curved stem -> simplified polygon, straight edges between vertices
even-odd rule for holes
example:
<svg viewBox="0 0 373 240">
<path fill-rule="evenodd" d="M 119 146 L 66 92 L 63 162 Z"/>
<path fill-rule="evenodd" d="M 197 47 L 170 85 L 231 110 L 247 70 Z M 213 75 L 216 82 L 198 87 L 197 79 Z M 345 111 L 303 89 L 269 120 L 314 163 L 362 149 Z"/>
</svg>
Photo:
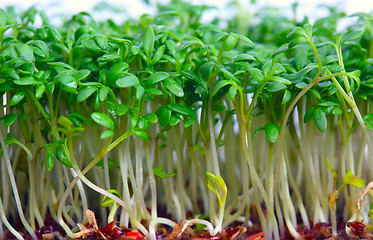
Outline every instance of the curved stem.
<svg viewBox="0 0 373 240">
<path fill-rule="evenodd" d="M 14 175 L 12 167 L 10 161 L 8 150 L 5 144 L 3 131 L 1 127 L 0 132 L 0 140 L 3 151 L 6 164 L 8 171 L 8 173 L 10 180 L 14 196 L 16 202 L 16 206 L 20 217 L 20 219 L 25 228 L 32 238 L 33 240 L 37 240 L 38 239 L 34 232 L 34 231 L 30 225 L 28 224 L 23 212 L 22 208 L 22 204 L 19 195 Z"/>
<path fill-rule="evenodd" d="M 0 196 L 0 217 L 2 220 L 2 221 L 7 228 L 10 232 L 11 233 L 19 240 L 24 240 L 24 239 L 20 233 L 18 233 L 16 229 L 14 229 L 7 219 L 6 216 L 3 206 L 2 201 Z M 5 239 L 5 236 L 2 236 L 0 233 L 0 238 L 3 239 Z"/>
</svg>

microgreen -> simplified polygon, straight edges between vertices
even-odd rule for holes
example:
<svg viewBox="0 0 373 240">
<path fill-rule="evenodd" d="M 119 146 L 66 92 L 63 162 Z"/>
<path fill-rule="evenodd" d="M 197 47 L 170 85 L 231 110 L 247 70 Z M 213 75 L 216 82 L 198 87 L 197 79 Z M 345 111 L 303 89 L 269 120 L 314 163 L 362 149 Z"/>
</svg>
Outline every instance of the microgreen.
<svg viewBox="0 0 373 240">
<path fill-rule="evenodd" d="M 343 182 L 337 189 L 336 185 L 337 179 L 338 176 L 336 172 L 332 167 L 327 158 L 326 159 L 326 164 L 328 168 L 332 174 L 334 179 L 333 187 L 333 191 L 330 196 L 329 201 L 329 207 L 331 212 L 332 230 L 334 235 L 338 234 L 337 233 L 336 217 L 335 208 L 335 203 L 339 196 L 339 195 L 344 188 L 348 185 L 350 185 L 354 186 L 358 188 L 363 188 L 365 184 L 365 180 L 363 179 L 358 178 L 352 173 L 352 169 L 348 171 L 343 178 Z"/>
<path fill-rule="evenodd" d="M 118 209 L 120 205 L 114 201 L 115 200 L 109 198 L 106 196 L 104 196 L 102 200 L 101 207 L 110 207 L 108 206 L 112 205 L 110 212 L 108 216 L 108 223 L 110 223 L 115 220 L 115 214 Z M 121 198 L 121 195 L 117 190 L 113 189 L 109 189 L 108 192 L 111 193 L 119 198 Z"/>
<path fill-rule="evenodd" d="M 208 7 L 174 0 L 166 5 L 158 4 L 155 15 L 146 14 L 137 19 L 128 19 L 121 23 L 105 20 L 99 21 L 86 12 L 64 17 L 59 25 L 52 25 L 46 14 L 34 7 L 22 12 L 14 8 L 0 9 L 0 88 L 3 110 L 0 115 L 1 168 L 0 205 L 0 239 L 5 228 L 20 239 L 24 238 L 11 226 L 19 217 L 28 234 L 37 239 L 33 231 L 44 224 L 47 213 L 63 227 L 68 237 L 73 237 L 76 223 L 85 221 L 87 209 L 109 208 L 108 214 L 102 210 L 103 218 L 140 231 L 147 239 L 156 240 L 157 225 L 164 224 L 179 230 L 178 237 L 192 224 L 207 228 L 211 235 L 215 235 L 234 222 L 259 219 L 262 230 L 268 238 L 278 240 L 286 237 L 285 227 L 294 238 L 301 237 L 296 227 L 302 225 L 310 228 L 313 223 L 330 221 L 335 236 L 337 213 L 344 220 L 360 217 L 359 211 L 363 211 L 362 198 L 371 191 L 372 183 L 368 184 L 361 195 L 357 190 L 371 180 L 373 137 L 372 87 L 373 80 L 372 15 L 367 13 L 351 15 L 356 18 L 342 31 L 337 31 L 337 24 L 346 14 L 331 7 L 328 17 L 317 19 L 312 25 L 306 17 L 301 21 L 283 16 L 280 10 L 265 8 L 249 14 L 242 8 L 228 20 L 217 18 L 209 23 L 200 20 Z M 185 220 L 188 212 L 199 213 L 208 217 Z M 358 198 L 358 210 L 347 208 Z M 98 194 L 102 197 L 101 205 L 92 199 Z M 157 216 L 159 211 L 170 215 L 170 219 Z M 44 21 L 41 26 L 37 24 L 37 19 Z"/>
</svg>

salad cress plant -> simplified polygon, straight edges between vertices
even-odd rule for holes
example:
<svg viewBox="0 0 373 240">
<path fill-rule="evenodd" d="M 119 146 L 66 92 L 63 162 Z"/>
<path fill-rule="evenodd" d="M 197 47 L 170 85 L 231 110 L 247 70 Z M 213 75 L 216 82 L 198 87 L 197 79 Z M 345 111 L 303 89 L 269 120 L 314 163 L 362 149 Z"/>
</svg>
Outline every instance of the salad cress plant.
<svg viewBox="0 0 373 240">
<path fill-rule="evenodd" d="M 175 0 L 166 5 L 159 5 L 156 15 L 145 14 L 137 20 L 129 19 L 119 25 L 111 20 L 97 22 L 88 12 L 82 12 L 64 20 L 60 27 L 52 25 L 45 12 L 32 7 L 21 14 L 11 7 L 0 9 L 0 88 L 3 110 L 0 114 L 1 173 L 0 198 L 0 237 L 9 239 L 84 238 L 91 236 L 102 239 L 170 239 L 190 237 L 208 239 L 296 239 L 351 237 L 370 237 L 372 211 L 371 196 L 372 181 L 373 121 L 372 101 L 373 91 L 373 16 L 367 13 L 357 13 L 349 16 L 330 6 L 330 14 L 311 23 L 306 17 L 301 22 L 281 15 L 272 8 L 265 8 L 251 15 L 248 23 L 243 10 L 228 21 L 218 18 L 206 23 L 200 18 L 211 7 Z M 337 31 L 338 22 L 343 18 L 355 19 L 343 31 Z M 297 3 L 292 8 L 296 16 Z"/>
</svg>

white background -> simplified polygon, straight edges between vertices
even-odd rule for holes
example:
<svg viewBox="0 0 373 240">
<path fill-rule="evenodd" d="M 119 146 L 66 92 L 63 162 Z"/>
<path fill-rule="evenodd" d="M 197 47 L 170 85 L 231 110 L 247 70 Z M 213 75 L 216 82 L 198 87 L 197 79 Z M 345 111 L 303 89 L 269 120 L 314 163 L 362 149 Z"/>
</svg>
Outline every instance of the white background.
<svg viewBox="0 0 373 240">
<path fill-rule="evenodd" d="M 9 5 L 14 5 L 18 7 L 18 9 L 26 9 L 31 6 L 34 5 L 41 9 L 45 10 L 49 16 L 55 17 L 64 14 L 72 15 L 81 11 L 87 11 L 91 13 L 95 5 L 104 1 L 102 0 L 0 0 L 0 7 L 4 8 Z M 319 9 L 315 12 L 315 7 L 321 3 L 334 6 L 337 6 L 348 14 L 351 14 L 357 12 L 373 12 L 373 0 L 298 0 L 299 6 L 299 12 L 298 19 L 302 19 L 304 15 L 307 15 L 311 20 L 326 15 L 328 11 L 323 11 Z M 115 21 L 120 21 L 127 17 L 137 17 L 144 13 L 154 13 L 154 7 L 147 6 L 140 0 L 107 0 L 105 1 L 125 11 L 119 15 L 115 15 L 111 12 L 92 13 L 96 19 L 105 18 L 114 18 Z M 255 6 L 249 4 L 250 0 L 237 0 L 245 7 L 249 9 L 253 12 L 257 7 L 267 5 L 279 7 L 281 9 L 285 12 L 290 12 L 290 6 L 296 0 L 258 0 Z M 228 18 L 232 11 L 227 10 L 227 4 L 231 0 L 190 0 L 191 3 L 198 4 L 205 4 L 218 6 L 218 10 L 209 14 L 216 15 L 223 18 Z M 156 2 L 164 3 L 169 1 L 167 0 L 150 0 L 151 5 L 155 6 Z"/>
</svg>

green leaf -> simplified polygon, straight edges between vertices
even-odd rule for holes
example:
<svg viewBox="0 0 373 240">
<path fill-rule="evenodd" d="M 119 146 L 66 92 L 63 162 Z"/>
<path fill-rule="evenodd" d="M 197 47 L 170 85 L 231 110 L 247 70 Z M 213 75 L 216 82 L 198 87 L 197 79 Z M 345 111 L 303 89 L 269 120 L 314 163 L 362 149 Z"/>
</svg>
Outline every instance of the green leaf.
<svg viewBox="0 0 373 240">
<path fill-rule="evenodd" d="M 164 172 L 164 168 L 162 167 L 154 167 L 153 170 L 154 175 L 161 178 L 168 178 L 172 177 L 176 175 L 175 173 L 166 173 Z"/>
<path fill-rule="evenodd" d="M 179 46 L 178 50 L 181 51 L 182 51 L 190 47 L 191 45 L 196 44 L 200 46 L 203 46 L 204 45 L 202 41 L 199 38 L 195 37 L 190 37 L 192 38 L 187 38 L 189 39 L 185 41 Z"/>
<path fill-rule="evenodd" d="M 333 107 L 331 114 L 336 115 L 340 115 L 344 112 L 338 107 Z"/>
<path fill-rule="evenodd" d="M 114 203 L 114 200 L 110 200 L 112 199 L 108 200 L 107 200 L 102 203 L 101 202 L 101 207 L 105 208 L 110 206 L 110 205 Z M 106 197 L 105 195 L 104 197 Z"/>
<path fill-rule="evenodd" d="M 222 177 L 221 176 L 217 177 L 213 174 L 208 172 L 206 173 L 207 179 L 207 184 L 208 188 L 216 194 L 220 207 L 223 207 L 225 203 L 227 192 L 227 188 L 225 183 Z"/>
<path fill-rule="evenodd" d="M 145 115 L 144 114 L 144 118 L 148 120 L 148 122 L 153 123 L 151 124 L 155 124 L 158 120 L 158 116 L 154 113 L 149 113 Z"/>
<path fill-rule="evenodd" d="M 7 20 L 7 12 L 1 8 L 0 9 L 0 29 L 2 29 L 6 26 Z"/>
<path fill-rule="evenodd" d="M 192 117 L 196 117 L 196 113 L 188 106 L 184 106 L 180 104 L 175 103 L 171 103 L 166 106 L 172 110 L 172 111 L 180 113 L 184 115 L 186 115 Z"/>
<path fill-rule="evenodd" d="M 132 75 L 130 75 L 119 79 L 115 82 L 118 87 L 123 88 L 131 87 L 136 85 L 140 84 L 139 80 L 136 76 Z"/>
<path fill-rule="evenodd" d="M 318 66 L 316 63 L 311 63 L 309 64 L 301 70 L 295 75 L 295 79 L 297 79 L 306 74 L 312 70 L 319 67 Z"/>
<path fill-rule="evenodd" d="M 68 115 L 69 119 L 74 118 L 79 119 L 77 120 L 82 121 L 88 124 L 88 125 L 93 127 L 93 123 L 87 118 L 81 114 L 76 112 L 74 112 Z"/>
<path fill-rule="evenodd" d="M 240 81 L 234 74 L 227 70 L 223 67 L 218 68 L 223 72 L 224 75 L 227 79 L 235 81 L 236 83 L 240 83 Z"/>
<path fill-rule="evenodd" d="M 53 169 L 54 163 L 54 158 L 53 153 L 51 149 L 47 147 L 46 150 L 46 157 L 45 162 L 47 170 L 50 171 Z"/>
<path fill-rule="evenodd" d="M 225 38 L 224 47 L 223 46 L 224 50 L 225 51 L 231 51 L 236 46 L 238 42 L 238 38 L 236 34 L 234 33 L 230 33 L 226 39 Z"/>
<path fill-rule="evenodd" d="M 72 165 L 69 158 L 68 157 L 63 146 L 64 145 L 61 145 L 57 148 L 56 152 L 56 154 L 57 152 L 56 157 L 61 163 L 70 168 L 72 168 Z"/>
<path fill-rule="evenodd" d="M 236 95 L 238 86 L 237 85 L 233 85 L 229 88 L 228 95 L 231 100 L 234 100 L 235 96 Z"/>
<path fill-rule="evenodd" d="M 227 38 L 229 35 L 228 33 L 224 32 L 220 32 L 218 33 L 213 37 L 212 42 L 214 43 L 219 41 L 219 40 Z"/>
<path fill-rule="evenodd" d="M 108 94 L 110 90 L 110 88 L 105 86 L 101 88 L 100 87 L 99 94 L 99 100 L 102 102 L 106 99 Z"/>
<path fill-rule="evenodd" d="M 366 114 L 363 118 L 364 121 L 373 132 L 373 114 Z"/>
<path fill-rule="evenodd" d="M 364 188 L 365 186 L 365 180 L 363 179 L 357 178 L 352 172 L 352 170 L 349 170 L 346 174 L 344 178 L 343 179 L 343 184 L 346 185 L 351 185 L 360 188 Z"/>
<path fill-rule="evenodd" d="M 268 140 L 273 143 L 276 142 L 277 139 L 280 131 L 280 127 L 277 124 L 271 123 L 265 125 L 265 133 Z"/>
<path fill-rule="evenodd" d="M 18 115 L 19 114 L 10 113 L 8 114 L 7 114 L 4 116 L 0 118 L 0 120 L 4 120 L 4 122 L 3 122 L 5 127 L 8 127 L 9 126 L 17 119 Z"/>
<path fill-rule="evenodd" d="M 264 78 L 264 77 L 261 70 L 257 68 L 250 68 L 248 71 L 250 74 L 256 81 L 261 82 Z"/>
<path fill-rule="evenodd" d="M 265 130 L 265 128 L 263 127 L 258 129 L 252 134 L 252 138 L 253 138 L 261 131 Z"/>
<path fill-rule="evenodd" d="M 317 108 L 314 113 L 314 119 L 316 126 L 320 131 L 324 132 L 326 130 L 327 126 L 327 119 L 325 114 L 321 109 Z"/>
<path fill-rule="evenodd" d="M 165 47 L 167 46 L 163 45 L 157 49 L 153 56 L 152 63 L 153 64 L 157 63 L 162 57 L 164 53 L 165 49 Z"/>
<path fill-rule="evenodd" d="M 286 70 L 283 66 L 283 65 L 279 63 L 275 63 L 271 68 L 271 72 L 272 76 L 274 74 L 278 74 L 286 72 Z"/>
<path fill-rule="evenodd" d="M 246 62 L 249 61 L 256 61 L 256 58 L 253 56 L 249 54 L 243 53 L 241 54 L 240 54 L 236 57 L 234 61 L 237 62 L 242 61 Z"/>
<path fill-rule="evenodd" d="M 198 86 L 202 87 L 205 92 L 209 91 L 208 90 L 206 82 L 202 77 L 201 75 L 193 71 L 182 71 L 182 75 L 194 80 L 197 84 Z"/>
<path fill-rule="evenodd" d="M 169 124 L 170 126 L 174 126 L 176 125 L 183 119 L 182 116 L 180 116 L 176 114 L 172 114 L 170 118 Z"/>
<path fill-rule="evenodd" d="M 84 69 L 80 70 L 72 74 L 73 78 L 78 82 L 88 77 L 91 71 L 87 69 Z"/>
<path fill-rule="evenodd" d="M 63 72 L 59 74 L 55 77 L 55 80 L 59 82 L 65 86 L 69 88 L 75 89 L 77 88 L 77 84 L 75 79 L 74 78 L 71 74 L 64 72 Z"/>
<path fill-rule="evenodd" d="M 114 132 L 111 130 L 107 130 L 103 132 L 102 133 L 100 136 L 101 139 L 106 139 L 111 137 L 114 136 Z"/>
<path fill-rule="evenodd" d="M 281 45 L 280 48 L 279 48 L 272 54 L 272 58 L 277 55 L 281 53 L 282 53 L 286 52 L 289 48 L 288 43 Z"/>
<path fill-rule="evenodd" d="M 133 131 L 134 135 L 141 137 L 143 140 L 143 141 L 147 142 L 148 140 L 148 134 L 146 132 L 142 131 L 134 131 L 134 133 Z"/>
<path fill-rule="evenodd" d="M 213 90 L 212 91 L 211 95 L 214 96 L 219 90 L 225 86 L 230 85 L 235 86 L 233 85 L 237 85 L 236 82 L 235 82 L 231 80 L 219 80 L 221 81 L 217 82 Z"/>
<path fill-rule="evenodd" d="M 4 71 L 5 74 L 14 79 L 20 79 L 19 75 L 18 74 L 15 70 L 16 69 L 10 68 L 6 68 Z"/>
<path fill-rule="evenodd" d="M 146 84 L 150 86 L 159 82 L 160 82 L 169 77 L 169 74 L 165 72 L 157 72 L 151 75 L 150 76 L 146 81 Z"/>
<path fill-rule="evenodd" d="M 130 129 L 132 129 L 137 125 L 138 121 L 138 117 L 136 113 L 131 111 L 130 113 L 129 111 L 130 119 Z"/>
<path fill-rule="evenodd" d="M 357 88 L 361 87 L 360 86 L 361 80 L 360 82 L 360 77 L 361 73 L 360 70 L 355 70 L 355 71 L 348 73 L 348 76 L 352 78 L 356 83 L 357 84 Z"/>
<path fill-rule="evenodd" d="M 191 126 L 197 119 L 196 118 L 192 118 L 187 120 L 184 122 L 184 128 L 187 128 Z"/>
<path fill-rule="evenodd" d="M 9 105 L 12 106 L 16 105 L 17 104 L 22 100 L 23 100 L 26 95 L 26 92 L 22 90 L 20 91 L 19 91 L 13 95 L 9 102 Z"/>
<path fill-rule="evenodd" d="M 49 35 L 53 40 L 56 43 L 61 42 L 62 38 L 61 34 L 58 32 L 56 28 L 50 25 L 49 25 L 45 27 Z"/>
<path fill-rule="evenodd" d="M 136 99 L 140 99 L 144 96 L 145 90 L 140 84 L 138 87 L 137 85 L 136 92 Z"/>
<path fill-rule="evenodd" d="M 312 39 L 313 32 L 312 25 L 308 23 L 303 26 L 303 27 L 305 31 L 308 38 L 311 39 Z"/>
<path fill-rule="evenodd" d="M 306 83 L 302 82 L 298 83 L 294 86 L 301 89 L 302 89 L 306 88 L 308 85 Z"/>
<path fill-rule="evenodd" d="M 35 54 L 43 58 L 48 59 L 49 59 L 49 49 L 46 43 L 40 40 L 35 40 L 28 42 L 31 43 L 33 46 L 33 50 L 34 54 Z"/>
<path fill-rule="evenodd" d="M 151 59 L 151 55 L 153 51 L 154 47 L 154 42 L 155 40 L 153 28 L 149 25 L 145 28 L 143 40 L 143 46 L 146 57 L 150 60 Z"/>
<path fill-rule="evenodd" d="M 341 40 L 341 42 L 342 44 L 348 41 L 350 41 L 358 38 L 362 36 L 363 35 L 363 31 L 355 31 L 342 35 Z"/>
<path fill-rule="evenodd" d="M 294 38 L 289 42 L 288 47 L 289 49 L 293 49 L 292 48 L 305 42 L 306 40 L 307 39 L 301 36 L 298 36 Z"/>
<path fill-rule="evenodd" d="M 145 130 L 149 128 L 149 122 L 145 117 L 141 117 L 137 124 L 136 129 L 141 130 Z"/>
<path fill-rule="evenodd" d="M 123 115 L 128 112 L 129 108 L 129 105 L 127 104 L 121 104 L 117 105 L 115 110 L 116 114 L 121 115 Z"/>
<path fill-rule="evenodd" d="M 165 106 L 161 106 L 157 111 L 156 113 L 158 116 L 160 125 L 163 127 L 164 127 L 169 123 L 171 116 L 172 110 Z"/>
<path fill-rule="evenodd" d="M 184 96 L 184 92 L 180 85 L 175 81 L 169 78 L 165 78 L 162 83 L 169 91 L 178 97 L 182 97 Z"/>
<path fill-rule="evenodd" d="M 217 65 L 213 62 L 207 62 L 203 64 L 200 68 L 200 73 L 205 81 L 205 82 L 209 82 L 213 71 L 215 66 Z M 223 67 L 222 69 L 224 69 Z"/>
<path fill-rule="evenodd" d="M 250 39 L 245 36 L 241 34 L 237 34 L 237 37 L 241 40 L 249 44 L 250 45 L 255 46 L 255 45 Z"/>
<path fill-rule="evenodd" d="M 120 62 L 115 64 L 109 69 L 109 70 L 107 73 L 107 83 L 104 85 L 110 86 L 114 84 L 115 82 L 115 81 L 124 76 L 124 75 L 127 71 L 129 67 L 130 66 L 126 63 L 124 62 Z"/>
<path fill-rule="evenodd" d="M 284 96 L 283 96 L 282 100 L 282 104 L 285 104 L 290 100 L 291 96 L 291 92 L 289 90 L 285 90 Z"/>
<path fill-rule="evenodd" d="M 311 120 L 314 115 L 316 108 L 314 107 L 310 107 L 306 112 L 304 116 L 303 122 L 306 123 Z"/>
<path fill-rule="evenodd" d="M 106 50 L 108 47 L 108 42 L 106 37 L 104 36 L 106 35 L 100 34 L 95 34 L 94 37 L 95 43 L 96 41 L 97 46 L 103 50 Z"/>
<path fill-rule="evenodd" d="M 66 128 L 71 128 L 73 124 L 71 120 L 68 118 L 64 116 L 59 116 L 57 121 L 59 125 L 61 125 L 65 127 Z"/>
<path fill-rule="evenodd" d="M 326 157 L 325 161 L 326 165 L 331 173 L 332 173 L 334 179 L 337 179 L 337 173 L 336 172 L 332 167 L 327 157 Z"/>
<path fill-rule="evenodd" d="M 113 130 L 114 128 L 114 123 L 112 119 L 107 115 L 103 113 L 95 112 L 94 111 L 91 115 L 92 119 L 97 123 L 108 128 L 108 129 Z"/>
<path fill-rule="evenodd" d="M 133 55 L 138 55 L 138 54 L 140 50 L 140 48 L 138 46 L 134 45 L 131 47 L 131 51 Z"/>
<path fill-rule="evenodd" d="M 72 71 L 76 70 L 73 67 L 65 63 L 61 62 L 48 62 L 47 64 L 52 66 L 57 72 L 61 72 L 57 70 L 60 69 L 62 69 L 62 71 L 68 70 L 70 73 L 70 69 Z"/>
<path fill-rule="evenodd" d="M 98 88 L 94 86 L 85 86 L 87 87 L 83 87 L 80 91 L 79 89 L 79 92 L 77 96 L 77 101 L 80 102 L 84 101 L 85 100 L 89 97 L 95 92 L 99 89 Z"/>
<path fill-rule="evenodd" d="M 338 57 L 335 55 L 329 55 L 325 57 L 322 62 L 323 65 L 327 65 L 331 63 L 336 62 L 338 61 Z"/>
<path fill-rule="evenodd" d="M 337 106 L 339 105 L 335 102 L 329 101 L 321 101 L 317 103 L 317 106 L 328 107 L 333 106 Z"/>
<path fill-rule="evenodd" d="M 286 85 L 282 84 L 283 83 L 274 82 L 270 82 L 266 87 L 269 92 L 277 92 L 287 88 Z"/>
<path fill-rule="evenodd" d="M 83 34 L 83 35 L 79 37 L 78 41 L 78 45 L 80 43 L 85 47 L 92 50 L 97 51 L 102 51 L 102 49 L 98 46 L 96 40 L 95 42 L 94 36 L 92 36 L 88 34 Z"/>
<path fill-rule="evenodd" d="M 287 37 L 289 38 L 290 37 L 303 36 L 301 37 L 307 38 L 307 34 L 304 28 L 300 27 L 297 27 L 295 28 L 289 33 Z"/>
<path fill-rule="evenodd" d="M 14 80 L 14 83 L 18 85 L 24 86 L 31 85 L 38 83 L 38 82 L 34 77 L 30 76 L 28 77 L 23 77 L 17 80 Z"/>
<path fill-rule="evenodd" d="M 46 89 L 46 86 L 45 85 L 41 83 L 42 84 L 38 84 L 35 89 L 35 96 L 36 98 L 40 98 L 44 93 Z"/>
<path fill-rule="evenodd" d="M 146 90 L 145 88 L 145 93 L 147 94 L 159 96 L 163 95 L 163 92 L 161 90 L 154 88 L 147 88 Z"/>
<path fill-rule="evenodd" d="M 368 212 L 368 217 L 373 218 L 373 203 L 371 203 L 370 206 L 370 210 Z"/>
<path fill-rule="evenodd" d="M 21 43 L 17 43 L 15 46 L 17 50 L 23 58 L 24 58 L 28 61 L 32 62 L 35 61 L 33 50 L 31 46 Z"/>
<path fill-rule="evenodd" d="M 282 77 L 277 76 L 273 76 L 269 79 L 272 81 L 273 81 L 287 85 L 290 85 L 292 82 L 287 79 L 286 79 Z"/>
<path fill-rule="evenodd" d="M 102 200 L 101 208 L 102 207 L 108 207 L 113 204 L 114 204 L 114 200 L 109 197 L 105 195 Z M 109 189 L 108 192 L 119 198 L 122 198 L 121 194 L 116 190 L 114 189 Z M 102 167 L 103 165 L 103 160 L 101 160 L 102 162 Z M 109 157 L 108 160 L 110 159 Z M 109 161 L 108 162 L 109 164 Z"/>
</svg>

